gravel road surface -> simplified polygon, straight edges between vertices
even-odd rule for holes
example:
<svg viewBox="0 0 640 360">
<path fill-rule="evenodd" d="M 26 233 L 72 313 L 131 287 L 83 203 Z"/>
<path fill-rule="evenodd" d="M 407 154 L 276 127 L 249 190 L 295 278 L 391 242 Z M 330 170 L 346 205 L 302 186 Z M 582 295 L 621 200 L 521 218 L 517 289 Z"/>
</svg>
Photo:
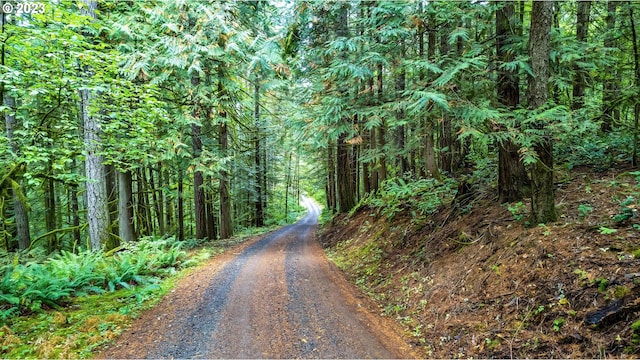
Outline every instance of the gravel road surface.
<svg viewBox="0 0 640 360">
<path fill-rule="evenodd" d="M 413 357 L 410 347 L 400 338 L 395 324 L 369 311 L 372 307 L 358 290 L 344 280 L 339 271 L 329 264 L 323 250 L 315 239 L 316 224 L 319 213 L 318 204 L 304 197 L 301 202 L 309 210 L 305 218 L 259 239 L 230 250 L 224 255 L 214 259 L 188 276 L 153 309 L 142 315 L 117 341 L 98 356 L 104 358 L 402 358 Z"/>
</svg>

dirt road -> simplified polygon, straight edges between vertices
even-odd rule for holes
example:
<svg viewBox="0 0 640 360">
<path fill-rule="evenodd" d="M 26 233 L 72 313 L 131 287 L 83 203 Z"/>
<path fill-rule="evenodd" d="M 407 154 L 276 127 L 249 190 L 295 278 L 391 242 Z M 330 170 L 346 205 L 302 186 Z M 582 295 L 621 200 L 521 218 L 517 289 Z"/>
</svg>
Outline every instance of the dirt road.
<svg viewBox="0 0 640 360">
<path fill-rule="evenodd" d="M 410 348 L 397 334 L 394 325 L 367 310 L 366 301 L 327 261 L 326 256 L 314 237 L 319 208 L 313 201 L 306 198 L 302 201 L 309 211 L 305 218 L 214 260 L 186 278 L 154 309 L 143 315 L 115 344 L 98 356 L 110 358 L 401 358 L 412 357 Z"/>
</svg>

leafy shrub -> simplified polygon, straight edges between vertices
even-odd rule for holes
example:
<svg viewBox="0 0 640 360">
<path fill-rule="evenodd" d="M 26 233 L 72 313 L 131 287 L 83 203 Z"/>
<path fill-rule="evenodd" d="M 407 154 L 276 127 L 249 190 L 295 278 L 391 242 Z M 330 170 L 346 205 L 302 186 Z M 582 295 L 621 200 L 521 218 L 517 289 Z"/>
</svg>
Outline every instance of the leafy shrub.
<svg viewBox="0 0 640 360">
<path fill-rule="evenodd" d="M 636 199 L 632 196 L 628 196 L 625 200 L 621 201 L 619 205 L 620 205 L 621 209 L 617 214 L 613 216 L 613 220 L 618 223 L 622 223 L 629 219 L 630 219 L 636 216 L 637 209 L 636 208 Z"/>
</svg>

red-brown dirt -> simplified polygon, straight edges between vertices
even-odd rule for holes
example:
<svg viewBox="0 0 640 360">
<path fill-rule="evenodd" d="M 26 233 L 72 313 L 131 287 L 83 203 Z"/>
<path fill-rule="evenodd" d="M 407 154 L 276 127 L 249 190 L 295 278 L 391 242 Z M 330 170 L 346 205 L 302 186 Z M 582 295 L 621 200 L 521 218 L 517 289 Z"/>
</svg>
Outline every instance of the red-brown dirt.
<svg viewBox="0 0 640 360">
<path fill-rule="evenodd" d="M 634 330 L 631 325 L 639 319 L 640 260 L 631 254 L 640 248 L 640 227 L 635 205 L 619 205 L 628 196 L 638 196 L 639 189 L 634 177 L 612 171 L 601 173 L 577 170 L 563 175 L 557 185 L 556 198 L 560 219 L 556 223 L 526 228 L 523 219 L 516 221 L 508 206 L 497 204 L 491 190 L 477 191 L 470 212 L 463 213 L 446 206 L 426 220 L 413 218 L 406 212 L 398 214 L 391 220 L 372 209 L 361 209 L 350 217 L 345 215 L 335 219 L 334 226 L 327 227 L 320 240 L 351 281 L 360 285 L 378 304 L 380 312 L 400 322 L 424 357 L 449 358 L 570 358 L 637 357 L 640 353 L 640 329 Z M 619 312 L 610 316 L 601 326 L 590 325 L 594 312 L 611 304 L 620 306 Z M 613 219 L 623 211 L 634 216 L 619 224 Z"/>
</svg>

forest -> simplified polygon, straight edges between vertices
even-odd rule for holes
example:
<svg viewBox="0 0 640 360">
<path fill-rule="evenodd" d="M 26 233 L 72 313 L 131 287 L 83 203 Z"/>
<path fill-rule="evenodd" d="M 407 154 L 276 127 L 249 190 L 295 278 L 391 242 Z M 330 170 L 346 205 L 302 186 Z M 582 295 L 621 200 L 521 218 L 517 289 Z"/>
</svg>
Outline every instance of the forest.
<svg viewBox="0 0 640 360">
<path fill-rule="evenodd" d="M 138 1 L 64 0 L 29 2 L 1 0 L 0 87 L 2 122 L 0 141 L 0 315 L 2 321 L 63 306 L 73 297 L 131 287 L 177 267 L 189 244 L 230 239 L 235 234 L 292 223 L 305 211 L 298 203 L 302 194 L 323 203 L 325 223 L 337 214 L 352 214 L 362 208 L 376 209 L 390 219 L 398 213 L 425 219 L 447 206 L 471 212 L 473 195 L 488 188 L 493 202 L 522 208 L 522 218 L 530 228 L 560 220 L 556 188 L 565 172 L 580 168 L 595 173 L 617 168 L 637 176 L 640 105 L 640 57 L 636 26 L 640 4 L 633 1 L 392 1 L 370 0 L 336 1 L 309 0 L 255 1 L 156 0 Z M 620 200 L 628 218 L 636 217 L 637 196 Z M 130 251 L 132 271 L 110 261 Z M 93 275 L 78 275 L 95 267 Z M 67 270 L 73 263 L 81 270 Z"/>
</svg>

